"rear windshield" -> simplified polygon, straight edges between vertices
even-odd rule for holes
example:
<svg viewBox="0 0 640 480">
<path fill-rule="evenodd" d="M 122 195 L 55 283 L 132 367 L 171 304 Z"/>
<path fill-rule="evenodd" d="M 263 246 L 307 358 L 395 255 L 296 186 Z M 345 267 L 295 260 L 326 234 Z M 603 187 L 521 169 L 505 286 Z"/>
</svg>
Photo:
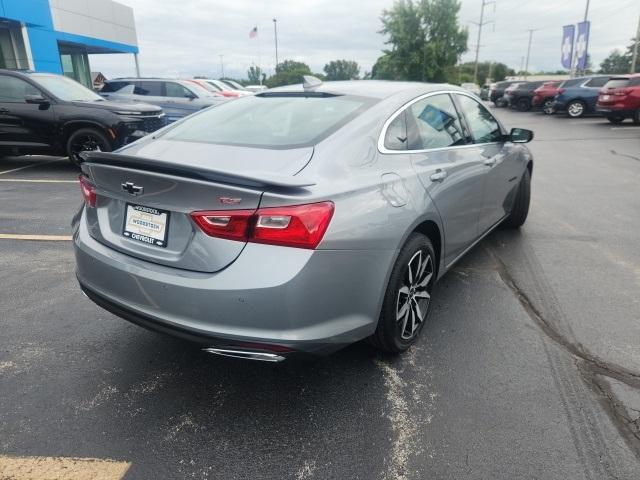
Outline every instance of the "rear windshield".
<svg viewBox="0 0 640 480">
<path fill-rule="evenodd" d="M 369 98 L 350 96 L 332 96 L 276 95 L 271 94 L 245 97 L 230 101 L 187 118 L 165 133 L 162 138 L 174 140 L 279 149 L 292 148 L 314 145 L 338 129 L 372 105 L 374 100 Z"/>
<path fill-rule="evenodd" d="M 629 79 L 623 78 L 625 79 L 614 79 L 610 80 L 605 84 L 604 89 L 624 88 L 628 86 L 629 84 Z"/>
</svg>

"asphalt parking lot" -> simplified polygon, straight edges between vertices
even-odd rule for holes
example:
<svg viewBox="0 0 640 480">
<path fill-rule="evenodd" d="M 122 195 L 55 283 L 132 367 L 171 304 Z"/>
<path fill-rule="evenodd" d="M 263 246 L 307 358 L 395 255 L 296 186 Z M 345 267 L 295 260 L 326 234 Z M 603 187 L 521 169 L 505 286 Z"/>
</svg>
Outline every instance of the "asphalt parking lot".
<svg viewBox="0 0 640 480">
<path fill-rule="evenodd" d="M 98 308 L 82 295 L 75 281 L 70 222 L 81 203 L 76 171 L 66 160 L 34 157 L 0 160 L 0 306 L 0 467 L 0 478 L 37 478 L 15 474 L 39 468 L 65 468 L 67 478 L 347 479 L 640 479 L 640 164 L 640 128 L 629 125 L 612 126 L 599 117 L 575 120 L 493 109 L 507 125 L 534 129 L 537 138 L 529 145 L 535 157 L 530 218 L 520 232 L 495 231 L 448 273 L 436 288 L 432 314 L 419 343 L 402 357 L 384 356 L 362 343 L 314 363 L 265 364 L 210 356 L 185 342 L 140 329 Z M 81 478 L 83 468 L 99 473 Z"/>
</svg>

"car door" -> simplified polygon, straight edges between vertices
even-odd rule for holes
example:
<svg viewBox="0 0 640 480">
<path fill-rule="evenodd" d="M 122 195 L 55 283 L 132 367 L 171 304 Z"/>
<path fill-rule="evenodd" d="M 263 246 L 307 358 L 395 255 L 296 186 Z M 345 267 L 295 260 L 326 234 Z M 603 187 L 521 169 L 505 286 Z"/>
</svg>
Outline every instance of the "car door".
<svg viewBox="0 0 640 480">
<path fill-rule="evenodd" d="M 467 135 L 451 97 L 448 93 L 437 93 L 420 97 L 412 102 L 404 111 L 407 125 L 408 151 L 414 169 L 432 201 L 440 214 L 444 231 L 444 264 L 449 265 L 473 243 L 478 236 L 478 219 L 482 203 L 483 186 L 485 167 L 472 145 L 468 145 Z"/>
<path fill-rule="evenodd" d="M 478 222 L 479 235 L 483 234 L 504 218 L 510 211 L 514 194 L 518 187 L 518 182 L 524 168 L 517 154 L 513 145 L 505 143 L 505 132 L 500 124 L 485 106 L 471 97 L 461 93 L 455 93 L 454 97 L 466 124 L 473 144 L 472 153 L 480 160 L 485 177 L 482 207 Z"/>
<path fill-rule="evenodd" d="M 193 99 L 195 98 L 195 94 L 179 83 L 168 81 L 165 84 L 165 94 L 166 96 L 165 101 L 171 105 L 171 110 L 174 110 L 176 116 L 180 118 L 192 113 L 200 108 L 198 105 L 194 104 Z"/>
<path fill-rule="evenodd" d="M 0 145 L 10 147 L 19 147 L 39 149 L 51 146 L 54 142 L 55 130 L 55 118 L 53 106 L 49 101 L 45 103 L 29 103 L 28 96 L 45 98 L 44 94 L 32 84 L 20 78 L 8 75 L 0 75 Z"/>
<path fill-rule="evenodd" d="M 608 81 L 610 77 L 593 77 L 582 85 L 583 92 L 583 98 L 585 101 L 590 112 L 594 112 L 595 110 L 597 100 L 600 91 Z"/>
</svg>

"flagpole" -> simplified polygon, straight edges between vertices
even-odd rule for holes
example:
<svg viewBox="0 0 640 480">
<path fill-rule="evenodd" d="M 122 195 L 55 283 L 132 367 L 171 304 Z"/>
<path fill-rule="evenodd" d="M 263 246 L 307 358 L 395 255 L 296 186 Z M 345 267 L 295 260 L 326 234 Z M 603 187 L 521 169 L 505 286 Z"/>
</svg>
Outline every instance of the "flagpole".
<svg viewBox="0 0 640 480">
<path fill-rule="evenodd" d="M 258 42 L 258 65 L 259 81 L 259 85 L 262 85 L 262 81 L 261 60 L 261 46 L 259 30 L 257 28 L 256 33 L 256 34 Z"/>
</svg>

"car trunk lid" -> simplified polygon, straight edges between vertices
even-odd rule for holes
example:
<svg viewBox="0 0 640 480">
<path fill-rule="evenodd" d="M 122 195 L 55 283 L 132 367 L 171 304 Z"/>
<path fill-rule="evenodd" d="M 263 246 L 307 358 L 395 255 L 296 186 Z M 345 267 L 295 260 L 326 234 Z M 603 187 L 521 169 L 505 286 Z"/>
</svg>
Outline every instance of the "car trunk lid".
<svg viewBox="0 0 640 480">
<path fill-rule="evenodd" d="M 123 149 L 128 154 L 96 152 L 86 153 L 82 168 L 83 173 L 96 188 L 96 207 L 86 209 L 87 224 L 92 237 L 111 248 L 140 259 L 170 267 L 203 272 L 214 272 L 223 269 L 236 259 L 244 247 L 244 242 L 207 236 L 193 221 L 190 215 L 193 211 L 212 210 L 222 211 L 236 209 L 255 210 L 259 205 L 263 192 L 299 190 L 313 184 L 291 174 L 296 172 L 308 162 L 313 149 L 298 149 L 283 154 L 284 159 L 270 164 L 262 157 L 264 150 L 253 149 L 254 170 L 249 169 L 248 152 L 238 152 L 227 146 L 225 159 L 216 162 L 215 147 L 206 161 L 204 153 L 178 156 L 172 148 L 157 153 L 156 158 L 129 155 L 144 149 Z M 232 163 L 228 158 L 236 158 L 235 169 L 229 170 Z M 255 167 L 260 160 L 265 160 L 261 170 Z M 169 160 L 170 153 L 174 153 L 179 160 Z M 275 167 L 282 169 L 285 173 L 278 172 Z M 267 151 L 266 156 L 276 153 Z"/>
</svg>

